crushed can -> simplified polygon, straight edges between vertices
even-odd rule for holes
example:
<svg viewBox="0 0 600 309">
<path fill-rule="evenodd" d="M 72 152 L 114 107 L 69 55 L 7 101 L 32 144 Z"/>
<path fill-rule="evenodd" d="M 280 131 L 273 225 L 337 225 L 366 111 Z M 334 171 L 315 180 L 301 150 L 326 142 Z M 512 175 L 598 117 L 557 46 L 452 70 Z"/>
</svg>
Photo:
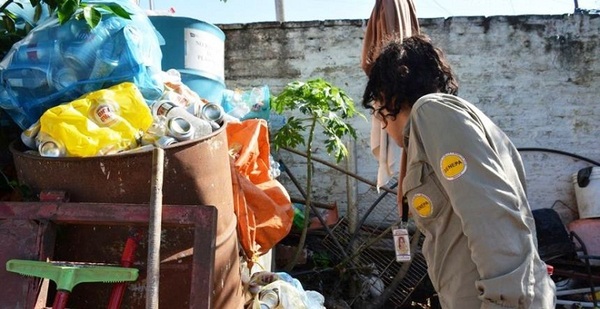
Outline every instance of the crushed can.
<svg viewBox="0 0 600 309">
<path fill-rule="evenodd" d="M 194 128 L 190 122 L 182 117 L 174 117 L 168 119 L 167 126 L 168 130 L 168 134 L 173 137 L 179 141 L 183 141 L 192 139 L 195 133 Z"/>
<path fill-rule="evenodd" d="M 64 145 L 59 141 L 46 134 L 41 132 L 37 134 L 36 141 L 37 147 L 39 154 L 43 157 L 66 157 L 66 149 Z"/>
<path fill-rule="evenodd" d="M 223 123 L 224 113 L 223 108 L 219 105 L 211 102 L 207 102 L 199 108 L 196 117 L 203 119 L 209 122 L 214 130 L 218 130 Z"/>
</svg>

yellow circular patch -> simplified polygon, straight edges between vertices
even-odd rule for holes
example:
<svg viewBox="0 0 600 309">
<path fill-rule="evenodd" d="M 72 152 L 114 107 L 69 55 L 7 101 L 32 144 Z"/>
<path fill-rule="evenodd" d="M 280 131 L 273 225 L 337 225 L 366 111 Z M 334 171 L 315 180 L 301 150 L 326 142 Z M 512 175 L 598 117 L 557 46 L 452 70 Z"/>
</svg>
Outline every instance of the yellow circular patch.
<svg viewBox="0 0 600 309">
<path fill-rule="evenodd" d="M 415 195 L 412 199 L 412 206 L 421 217 L 427 217 L 431 215 L 432 213 L 432 203 L 430 199 L 425 195 L 421 194 L 415 194 Z"/>
<path fill-rule="evenodd" d="M 440 166 L 442 173 L 446 179 L 451 180 L 456 179 L 465 173 L 467 169 L 467 165 L 466 161 L 463 156 L 457 153 L 448 153 L 443 156 L 440 162 Z"/>
</svg>

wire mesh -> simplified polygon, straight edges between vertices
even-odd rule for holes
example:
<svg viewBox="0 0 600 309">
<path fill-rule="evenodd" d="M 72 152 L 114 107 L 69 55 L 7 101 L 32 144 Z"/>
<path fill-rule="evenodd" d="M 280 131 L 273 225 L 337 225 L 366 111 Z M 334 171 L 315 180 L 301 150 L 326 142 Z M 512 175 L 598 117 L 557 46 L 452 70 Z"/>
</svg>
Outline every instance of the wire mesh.
<svg viewBox="0 0 600 309">
<path fill-rule="evenodd" d="M 334 244 L 334 239 L 343 245 L 348 256 L 349 264 L 356 274 L 354 279 L 358 282 L 356 290 L 348 294 L 353 296 L 347 298 L 348 304 L 355 307 L 364 304 L 374 304 L 385 303 L 386 308 L 394 307 L 399 308 L 407 303 L 416 287 L 426 278 L 427 266 L 420 250 L 423 238 L 419 236 L 418 252 L 413 252 L 413 258 L 408 269 L 401 270 L 403 263 L 396 262 L 395 257 L 394 243 L 391 230 L 392 226 L 400 223 L 396 203 L 396 196 L 384 193 L 380 194 L 372 189 L 359 201 L 359 205 L 371 204 L 370 208 L 359 207 L 359 226 L 356 233 L 351 232 L 347 218 L 342 218 L 337 225 L 332 228 L 332 233 L 323 239 L 323 245 L 330 253 L 341 260 L 345 258 L 339 247 Z M 412 232 L 411 243 L 414 237 Z"/>
</svg>

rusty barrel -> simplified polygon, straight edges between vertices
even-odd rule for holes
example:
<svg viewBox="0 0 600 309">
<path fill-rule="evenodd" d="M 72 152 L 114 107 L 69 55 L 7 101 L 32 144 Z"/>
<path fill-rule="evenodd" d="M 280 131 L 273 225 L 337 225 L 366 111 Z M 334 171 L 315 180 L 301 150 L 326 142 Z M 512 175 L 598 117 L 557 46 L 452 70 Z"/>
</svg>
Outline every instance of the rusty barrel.
<svg viewBox="0 0 600 309">
<path fill-rule="evenodd" d="M 237 221 L 234 211 L 230 165 L 226 131 L 224 126 L 208 136 L 198 139 L 174 144 L 165 148 L 163 188 L 163 205 L 214 205 L 218 210 L 218 216 L 214 273 L 213 308 L 241 308 L 243 301 L 239 268 L 239 258 L 236 229 Z M 45 190 L 62 190 L 67 192 L 71 202 L 121 203 L 145 204 L 150 202 L 152 169 L 152 150 L 113 155 L 82 158 L 48 158 L 25 152 L 25 146 L 17 140 L 10 145 L 19 182 L 30 187 L 35 194 Z M 127 227 L 60 226 L 54 255 L 56 259 L 89 262 L 118 262 L 127 234 Z M 160 302 L 162 308 L 185 308 L 189 301 L 190 267 L 185 267 L 186 263 L 191 263 L 191 255 L 172 263 L 161 264 L 160 285 Z M 106 307 L 111 285 L 88 284 L 90 288 L 84 291 L 85 287 L 76 287 L 70 298 L 69 306 L 92 308 Z M 170 230 L 164 229 L 161 242 L 161 260 L 192 247 L 193 235 L 192 229 Z M 145 293 L 140 293 L 146 283 L 138 281 L 127 288 L 135 292 L 126 293 L 123 304 L 127 308 L 144 308 Z M 142 265 L 146 262 L 147 246 L 142 243 L 136 255 Z M 93 293 L 98 294 L 98 300 L 91 297 Z M 78 305 L 78 293 L 81 299 Z"/>
</svg>

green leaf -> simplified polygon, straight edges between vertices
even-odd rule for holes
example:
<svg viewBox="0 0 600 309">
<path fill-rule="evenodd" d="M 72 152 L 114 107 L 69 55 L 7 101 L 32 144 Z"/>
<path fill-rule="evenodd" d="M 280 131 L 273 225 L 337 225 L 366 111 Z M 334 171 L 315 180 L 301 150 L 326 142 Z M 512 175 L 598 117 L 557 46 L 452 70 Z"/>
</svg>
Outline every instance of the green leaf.
<svg viewBox="0 0 600 309">
<path fill-rule="evenodd" d="M 8 33 L 12 33 L 15 32 L 15 28 L 14 15 L 9 12 L 6 13 L 9 13 L 2 17 L 3 20 L 3 24 L 5 28 Z"/>
<path fill-rule="evenodd" d="M 272 142 L 276 150 L 282 147 L 296 148 L 299 145 L 305 145 L 306 143 L 303 136 L 301 134 L 306 128 L 302 125 L 302 121 L 294 117 L 290 117 L 285 125 L 276 133 Z"/>
<path fill-rule="evenodd" d="M 58 17 L 59 23 L 62 24 L 66 23 L 73 15 L 79 7 L 79 1 L 73 0 L 64 0 L 58 7 L 57 13 Z"/>
<path fill-rule="evenodd" d="M 96 7 L 92 5 L 93 6 L 87 6 L 83 8 L 83 15 L 85 19 L 86 22 L 90 28 L 92 28 L 96 27 L 99 23 L 102 17 L 101 13 Z"/>
<path fill-rule="evenodd" d="M 345 135 L 356 139 L 356 130 L 349 125 L 344 120 L 358 115 L 366 119 L 363 115 L 356 111 L 353 100 L 341 89 L 320 78 L 315 78 L 305 82 L 295 81 L 288 83 L 279 95 L 275 96 L 271 102 L 271 107 L 276 113 L 281 114 L 287 111 L 300 112 L 308 117 L 301 119 L 290 117 L 287 124 L 276 133 L 272 142 L 276 150 L 280 147 L 288 147 L 295 148 L 298 144 L 306 145 L 309 137 L 305 140 L 303 134 L 308 126 L 300 123 L 311 123 L 314 119 L 323 129 L 323 134 L 326 135 L 325 147 L 329 155 L 333 155 L 338 162 L 349 154 L 342 140 Z"/>
</svg>

